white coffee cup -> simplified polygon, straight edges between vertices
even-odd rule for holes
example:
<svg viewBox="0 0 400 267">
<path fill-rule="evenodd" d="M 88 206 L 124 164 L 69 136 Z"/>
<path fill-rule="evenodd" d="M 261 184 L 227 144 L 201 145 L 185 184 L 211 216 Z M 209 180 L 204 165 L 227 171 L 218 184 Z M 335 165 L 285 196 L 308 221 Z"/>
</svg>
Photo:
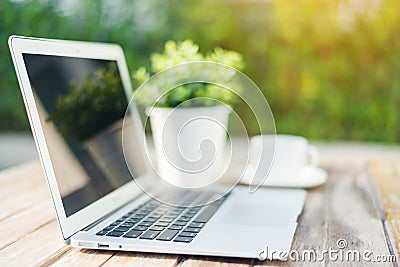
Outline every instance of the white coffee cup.
<svg viewBox="0 0 400 267">
<path fill-rule="evenodd" d="M 315 146 L 309 144 L 306 138 L 300 136 L 288 135 L 261 135 L 251 138 L 250 166 L 254 169 L 256 176 L 266 176 L 268 173 L 267 180 L 270 181 L 281 181 L 285 180 L 296 179 L 301 176 L 301 172 L 310 167 L 316 167 L 319 161 L 319 153 Z"/>
</svg>

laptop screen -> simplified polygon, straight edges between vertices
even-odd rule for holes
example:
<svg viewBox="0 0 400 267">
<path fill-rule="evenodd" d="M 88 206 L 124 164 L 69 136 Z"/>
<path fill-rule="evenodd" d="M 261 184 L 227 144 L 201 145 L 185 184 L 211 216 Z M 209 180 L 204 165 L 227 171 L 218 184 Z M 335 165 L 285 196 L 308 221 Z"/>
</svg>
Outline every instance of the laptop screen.
<svg viewBox="0 0 400 267">
<path fill-rule="evenodd" d="M 144 164 L 138 159 L 131 173 L 127 167 L 122 148 L 122 124 L 128 104 L 116 61 L 33 54 L 22 54 L 28 74 L 46 141 L 67 218 L 73 214 L 130 181 L 144 172 Z M 135 154 L 134 143 L 129 143 L 134 146 L 132 150 Z"/>
</svg>

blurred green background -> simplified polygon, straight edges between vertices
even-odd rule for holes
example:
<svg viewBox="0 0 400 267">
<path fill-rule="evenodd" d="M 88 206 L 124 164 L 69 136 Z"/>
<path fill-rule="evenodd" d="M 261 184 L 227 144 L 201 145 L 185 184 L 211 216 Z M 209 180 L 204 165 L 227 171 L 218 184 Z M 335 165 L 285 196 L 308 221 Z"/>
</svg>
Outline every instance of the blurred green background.
<svg viewBox="0 0 400 267">
<path fill-rule="evenodd" d="M 400 25 L 400 0 L 305 0 L 297 1 L 261 0 L 117 0 L 113 1 L 77 0 L 54 1 L 48 0 L 1 0 L 0 5 L 0 131 L 28 130 L 29 127 L 7 45 L 8 35 L 15 34 L 42 37 L 95 41 L 116 42 L 122 45 L 131 71 L 142 65 L 149 65 L 149 55 L 153 52 L 162 50 L 165 41 L 190 39 L 199 44 L 202 51 L 210 51 L 216 46 L 237 51 L 243 55 L 247 66 L 245 72 L 262 89 L 270 104 L 275 117 L 278 133 L 300 134 L 313 139 L 335 140 L 340 139 L 378 141 L 391 143 L 400 141 Z M 254 134 L 257 128 L 250 125 L 249 132 Z"/>
</svg>

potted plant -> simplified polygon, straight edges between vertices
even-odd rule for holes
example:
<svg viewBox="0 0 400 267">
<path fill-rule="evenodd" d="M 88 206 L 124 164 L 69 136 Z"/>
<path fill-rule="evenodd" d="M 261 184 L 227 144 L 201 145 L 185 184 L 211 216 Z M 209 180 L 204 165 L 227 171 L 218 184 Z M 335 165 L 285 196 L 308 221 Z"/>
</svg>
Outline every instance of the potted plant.
<svg viewBox="0 0 400 267">
<path fill-rule="evenodd" d="M 230 91 L 211 83 L 200 82 L 183 84 L 173 88 L 166 88 L 162 80 L 152 86 L 152 91 L 139 90 L 133 94 L 137 102 L 145 107 L 150 120 L 159 174 L 165 180 L 177 186 L 188 187 L 195 187 L 204 186 L 215 180 L 219 175 L 224 166 L 224 155 L 228 117 L 231 110 L 229 107 L 237 101 L 236 95 Z M 184 63 L 203 61 L 220 63 L 239 70 L 244 68 L 243 58 L 239 53 L 217 47 L 210 53 L 204 54 L 199 51 L 199 46 L 189 39 L 181 42 L 166 41 L 163 53 L 153 53 L 150 58 L 151 64 L 151 70 L 142 67 L 133 73 L 134 80 L 138 86 L 149 80 L 152 75 L 171 67 Z M 225 80 L 233 79 L 234 72 L 221 73 Z M 186 72 L 176 75 L 188 75 Z M 204 68 L 202 71 L 206 72 L 208 68 Z"/>
<path fill-rule="evenodd" d="M 57 98 L 55 110 L 50 114 L 47 120 L 52 121 L 60 133 L 65 137 L 72 142 L 78 142 L 84 144 L 84 147 L 111 184 L 119 185 L 119 178 L 130 174 L 125 163 L 121 142 L 123 120 L 126 109 L 126 99 L 120 78 L 117 72 L 117 65 L 112 63 L 104 67 L 100 67 L 95 73 L 90 75 L 84 79 L 82 83 L 71 82 L 68 93 Z"/>
</svg>

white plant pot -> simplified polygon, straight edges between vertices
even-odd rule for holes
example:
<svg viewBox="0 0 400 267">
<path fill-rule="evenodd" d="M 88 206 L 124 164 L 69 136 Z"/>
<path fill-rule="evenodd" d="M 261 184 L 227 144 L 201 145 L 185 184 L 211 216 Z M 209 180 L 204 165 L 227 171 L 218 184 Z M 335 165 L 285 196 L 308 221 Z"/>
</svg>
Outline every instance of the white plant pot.
<svg viewBox="0 0 400 267">
<path fill-rule="evenodd" d="M 223 175 L 227 167 L 225 156 L 228 117 L 231 109 L 226 106 L 221 106 L 211 107 L 179 108 L 155 108 L 146 110 L 150 119 L 157 162 L 158 174 L 166 181 L 176 186 L 188 188 L 196 188 L 208 185 L 214 182 Z"/>
</svg>

